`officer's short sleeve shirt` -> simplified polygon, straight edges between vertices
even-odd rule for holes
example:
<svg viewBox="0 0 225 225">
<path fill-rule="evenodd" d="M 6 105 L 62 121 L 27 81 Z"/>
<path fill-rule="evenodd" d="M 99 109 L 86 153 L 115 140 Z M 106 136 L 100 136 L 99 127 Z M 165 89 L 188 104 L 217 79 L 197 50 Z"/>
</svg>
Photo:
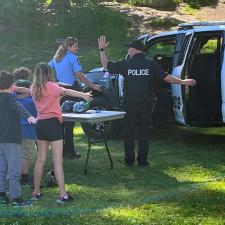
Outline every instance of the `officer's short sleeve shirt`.
<svg viewBox="0 0 225 225">
<path fill-rule="evenodd" d="M 73 83 L 77 80 L 76 75 L 77 74 L 75 73 L 82 72 L 82 67 L 79 61 L 79 60 L 78 56 L 69 51 L 67 51 L 65 55 L 60 62 L 56 62 L 55 58 L 54 60 L 53 58 L 48 64 L 51 68 L 55 70 L 56 76 L 58 81 L 72 85 L 75 84 Z"/>
<path fill-rule="evenodd" d="M 150 59 L 150 71 L 152 75 L 153 73 L 153 76 L 159 78 L 157 79 L 163 80 L 168 74 L 162 70 L 158 63 L 154 60 L 152 59 Z"/>
<path fill-rule="evenodd" d="M 114 74 L 120 74 L 125 75 L 127 73 L 126 68 L 125 60 L 122 60 L 118 61 L 109 61 L 107 65 L 107 70 L 108 68 L 109 73 Z"/>
</svg>

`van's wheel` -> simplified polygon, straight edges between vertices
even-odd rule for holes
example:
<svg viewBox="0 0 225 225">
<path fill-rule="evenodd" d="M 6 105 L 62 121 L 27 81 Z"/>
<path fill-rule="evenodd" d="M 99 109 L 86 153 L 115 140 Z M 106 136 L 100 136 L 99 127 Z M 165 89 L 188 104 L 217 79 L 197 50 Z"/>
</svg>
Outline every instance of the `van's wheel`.
<svg viewBox="0 0 225 225">
<path fill-rule="evenodd" d="M 120 134 L 120 125 L 119 121 L 115 120 L 117 121 L 107 121 L 105 125 L 107 137 L 110 138 L 117 138 Z M 90 109 L 93 110 L 101 110 L 99 111 L 107 110 L 111 110 L 111 108 L 107 101 L 102 97 L 95 97 L 90 103 Z M 95 139 L 101 139 L 103 138 L 104 128 L 104 123 L 102 122 L 99 122 L 95 123 L 91 123 L 90 132 L 91 137 Z M 83 123 L 81 123 L 82 128 L 85 134 L 87 135 L 88 131 L 88 127 L 87 124 Z"/>
</svg>

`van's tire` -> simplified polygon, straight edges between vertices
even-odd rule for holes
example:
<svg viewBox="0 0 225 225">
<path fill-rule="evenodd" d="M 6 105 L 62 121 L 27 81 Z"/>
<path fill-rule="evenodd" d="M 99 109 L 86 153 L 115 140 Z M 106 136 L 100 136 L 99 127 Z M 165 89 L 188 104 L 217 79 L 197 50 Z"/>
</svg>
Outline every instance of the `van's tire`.
<svg viewBox="0 0 225 225">
<path fill-rule="evenodd" d="M 120 135 L 120 122 L 119 120 L 115 120 L 113 121 L 107 121 L 106 124 L 106 130 L 107 138 L 112 138 L 110 139 L 118 138 Z M 102 110 L 100 111 L 107 110 L 112 110 L 109 104 L 105 98 L 103 97 L 94 97 L 93 101 L 90 102 L 90 107 L 88 107 L 92 110 Z M 96 123 L 91 123 L 91 128 L 90 130 L 91 138 L 98 139 L 96 140 L 104 138 L 103 137 L 103 129 L 104 127 L 103 122 L 98 122 Z M 87 124 L 83 123 L 81 123 L 82 128 L 85 134 L 87 135 L 88 133 L 88 128 Z"/>
</svg>

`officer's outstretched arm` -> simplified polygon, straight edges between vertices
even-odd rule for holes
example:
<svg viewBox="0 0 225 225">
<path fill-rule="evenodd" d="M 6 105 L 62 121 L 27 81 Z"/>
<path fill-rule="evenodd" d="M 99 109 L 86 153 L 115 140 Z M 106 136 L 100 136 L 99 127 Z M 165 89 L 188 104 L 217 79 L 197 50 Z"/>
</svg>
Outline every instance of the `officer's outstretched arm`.
<svg viewBox="0 0 225 225">
<path fill-rule="evenodd" d="M 183 80 L 174 76 L 170 75 L 168 75 L 164 78 L 164 82 L 165 81 L 168 83 L 175 84 L 179 84 L 187 86 L 192 86 L 196 85 L 196 81 L 193 79 L 185 79 Z"/>
</svg>

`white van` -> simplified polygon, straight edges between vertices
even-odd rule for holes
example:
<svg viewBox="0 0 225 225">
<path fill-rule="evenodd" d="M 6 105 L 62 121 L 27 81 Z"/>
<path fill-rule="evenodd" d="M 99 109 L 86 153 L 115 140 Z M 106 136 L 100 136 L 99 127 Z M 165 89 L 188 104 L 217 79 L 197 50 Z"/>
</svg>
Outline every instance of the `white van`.
<svg viewBox="0 0 225 225">
<path fill-rule="evenodd" d="M 194 87 L 185 88 L 180 85 L 172 85 L 173 110 L 176 121 L 183 124 L 219 124 L 225 121 L 225 67 L 224 48 L 225 44 L 224 40 L 225 36 L 225 22 L 196 22 L 180 24 L 177 26 L 179 27 L 178 31 L 163 33 L 150 37 L 147 35 L 140 37 L 146 44 L 146 49 L 147 55 L 157 60 L 163 69 L 174 76 L 182 78 L 193 78 L 197 81 L 197 85 Z"/>
<path fill-rule="evenodd" d="M 201 125 L 205 126 L 212 125 L 218 125 L 225 122 L 225 58 L 224 54 L 225 50 L 225 21 L 215 21 L 213 22 L 195 22 L 179 24 L 177 31 L 165 32 L 152 36 L 146 34 L 139 37 L 144 43 L 146 47 L 146 55 L 156 60 L 161 66 L 163 70 L 174 76 L 181 78 L 193 78 L 197 81 L 197 85 L 193 87 L 184 87 L 180 85 L 170 85 L 164 82 L 156 84 L 156 104 L 153 112 L 158 115 L 161 114 L 167 116 L 172 112 L 176 121 L 185 125 Z M 106 91 L 102 94 L 96 93 L 97 102 L 101 101 L 102 105 L 93 101 L 93 107 L 103 109 L 118 110 L 123 97 L 123 79 L 121 75 L 118 76 L 104 77 L 104 72 L 102 68 L 98 68 L 91 71 L 87 74 L 87 78 L 102 85 Z"/>
</svg>

